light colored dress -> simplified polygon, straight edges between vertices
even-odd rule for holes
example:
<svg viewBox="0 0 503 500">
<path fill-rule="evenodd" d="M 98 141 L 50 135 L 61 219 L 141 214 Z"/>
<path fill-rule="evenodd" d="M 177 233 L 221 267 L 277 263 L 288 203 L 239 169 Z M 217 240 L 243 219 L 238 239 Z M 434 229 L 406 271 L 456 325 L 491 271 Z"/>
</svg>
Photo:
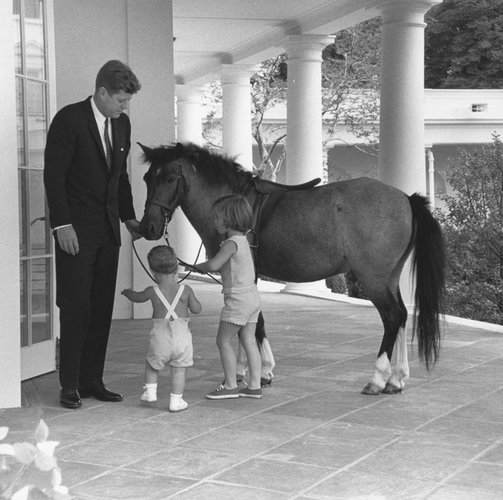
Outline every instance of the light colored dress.
<svg viewBox="0 0 503 500">
<path fill-rule="evenodd" d="M 256 323 L 261 309 L 260 297 L 255 282 L 255 272 L 253 260 L 249 243 L 245 235 L 234 235 L 223 242 L 231 240 L 236 244 L 237 250 L 223 266 L 220 270 L 223 285 L 224 303 L 220 320 L 238 325 L 244 325 L 248 323 Z"/>
<path fill-rule="evenodd" d="M 157 285 L 153 287 L 155 292 L 167 310 L 165 318 L 161 319 L 153 319 L 153 327 L 150 333 L 147 361 L 153 369 L 160 370 L 167 364 L 174 367 L 187 367 L 193 365 L 193 352 L 192 337 L 189 328 L 189 318 L 181 318 L 176 314 L 175 309 L 184 290 L 184 285 L 180 286 L 172 304 L 168 302 Z"/>
</svg>

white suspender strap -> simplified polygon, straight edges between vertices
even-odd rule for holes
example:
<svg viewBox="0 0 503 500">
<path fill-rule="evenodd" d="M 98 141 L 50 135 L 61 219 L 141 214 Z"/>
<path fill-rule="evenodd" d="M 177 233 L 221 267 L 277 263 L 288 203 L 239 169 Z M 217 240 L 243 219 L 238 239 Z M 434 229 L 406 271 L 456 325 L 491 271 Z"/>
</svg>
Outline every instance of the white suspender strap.
<svg viewBox="0 0 503 500">
<path fill-rule="evenodd" d="M 180 286 L 175 296 L 172 304 L 169 303 L 157 285 L 155 285 L 154 290 L 158 297 L 166 308 L 167 312 L 165 319 L 178 319 L 178 316 L 174 310 L 179 301 L 184 289 L 184 285 L 180 285 Z"/>
</svg>

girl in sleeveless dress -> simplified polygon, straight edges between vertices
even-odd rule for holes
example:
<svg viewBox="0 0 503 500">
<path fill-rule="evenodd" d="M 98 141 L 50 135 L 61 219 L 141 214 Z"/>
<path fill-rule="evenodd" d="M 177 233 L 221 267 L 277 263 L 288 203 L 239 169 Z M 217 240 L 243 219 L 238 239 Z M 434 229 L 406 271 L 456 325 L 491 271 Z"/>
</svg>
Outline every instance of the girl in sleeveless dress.
<svg viewBox="0 0 503 500">
<path fill-rule="evenodd" d="M 256 325 L 261 307 L 260 298 L 255 281 L 255 272 L 252 254 L 246 235 L 247 230 L 251 227 L 252 211 L 248 202 L 243 196 L 231 194 L 218 199 L 213 206 L 213 210 L 216 230 L 226 238 L 215 256 L 206 262 L 195 265 L 196 269 L 204 273 L 220 271 L 223 286 L 224 302 L 216 340 L 219 350 L 225 376 L 225 383 L 205 396 L 209 399 L 228 399 L 241 397 L 262 398 L 261 381 L 261 357 L 255 338 Z M 233 346 L 233 339 L 238 335 L 246 353 L 250 371 L 250 382 L 248 387 L 238 388 L 236 380 L 236 356 Z"/>
</svg>

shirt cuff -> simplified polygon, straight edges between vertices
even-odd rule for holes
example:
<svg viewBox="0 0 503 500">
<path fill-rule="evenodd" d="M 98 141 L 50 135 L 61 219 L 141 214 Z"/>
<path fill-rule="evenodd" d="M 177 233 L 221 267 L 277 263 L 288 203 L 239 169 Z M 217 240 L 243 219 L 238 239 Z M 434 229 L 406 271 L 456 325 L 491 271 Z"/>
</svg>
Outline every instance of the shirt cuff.
<svg viewBox="0 0 503 500">
<path fill-rule="evenodd" d="M 71 224 L 66 224 L 64 225 L 58 226 L 54 228 L 53 229 L 54 232 L 58 230 L 59 229 L 67 227 L 71 227 L 73 225 Z"/>
</svg>

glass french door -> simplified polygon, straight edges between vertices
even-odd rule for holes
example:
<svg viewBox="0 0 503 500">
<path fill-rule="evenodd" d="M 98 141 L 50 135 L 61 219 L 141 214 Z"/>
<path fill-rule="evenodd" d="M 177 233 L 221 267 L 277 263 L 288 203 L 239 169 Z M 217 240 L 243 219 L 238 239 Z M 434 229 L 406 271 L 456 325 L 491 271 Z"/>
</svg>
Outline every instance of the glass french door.
<svg viewBox="0 0 503 500">
<path fill-rule="evenodd" d="M 43 181 L 43 158 L 45 141 L 49 122 L 45 9 L 45 0 L 13 0 L 13 19 L 15 27 L 15 58 L 17 113 L 18 177 L 20 224 L 20 232 L 21 352 L 21 372 L 23 380 L 54 370 L 56 366 L 56 344 L 54 332 L 53 267 L 53 251 Z"/>
</svg>

